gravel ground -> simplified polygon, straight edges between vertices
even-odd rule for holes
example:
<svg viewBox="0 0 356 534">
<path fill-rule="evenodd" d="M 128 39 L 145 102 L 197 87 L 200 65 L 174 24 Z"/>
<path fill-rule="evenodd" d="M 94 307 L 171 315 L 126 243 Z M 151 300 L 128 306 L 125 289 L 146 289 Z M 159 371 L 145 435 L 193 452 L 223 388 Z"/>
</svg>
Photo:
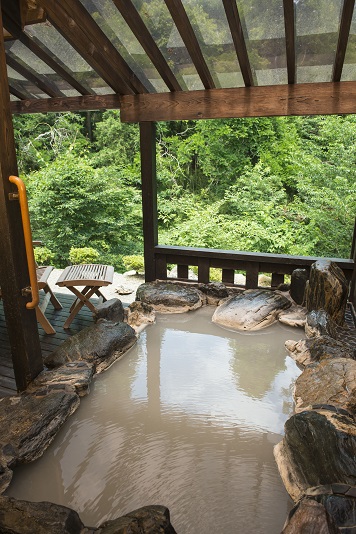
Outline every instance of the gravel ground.
<svg viewBox="0 0 356 534">
<path fill-rule="evenodd" d="M 112 298 L 118 298 L 122 301 L 123 305 L 128 305 L 135 300 L 136 292 L 138 286 L 144 283 L 144 275 L 138 275 L 133 271 L 129 271 L 129 272 L 122 274 L 115 272 L 112 285 L 101 288 L 101 291 L 108 300 Z M 55 293 L 73 294 L 66 288 L 57 286 L 56 283 L 62 272 L 62 269 L 53 269 L 53 270 L 48 280 L 50 286 Z M 129 294 L 119 294 L 125 291 L 133 291 Z"/>
</svg>

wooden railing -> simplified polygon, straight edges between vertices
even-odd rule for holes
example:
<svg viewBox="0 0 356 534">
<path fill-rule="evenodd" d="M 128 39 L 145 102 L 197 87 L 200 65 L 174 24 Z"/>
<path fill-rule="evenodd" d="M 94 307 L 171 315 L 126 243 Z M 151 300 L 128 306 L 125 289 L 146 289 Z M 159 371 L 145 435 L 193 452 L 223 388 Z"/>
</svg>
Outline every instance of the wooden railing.
<svg viewBox="0 0 356 534">
<path fill-rule="evenodd" d="M 247 289 L 258 287 L 258 278 L 260 273 L 271 274 L 271 287 L 275 288 L 284 282 L 285 275 L 290 275 L 297 268 L 309 270 L 310 266 L 320 258 L 312 257 L 245 252 L 226 250 L 169 246 L 158 245 L 154 247 L 155 271 L 155 279 L 169 280 L 167 273 L 167 266 L 177 265 L 177 276 L 176 280 L 189 281 L 189 267 L 198 267 L 198 282 L 207 284 L 210 280 L 210 268 L 216 268 L 221 269 L 221 281 L 227 285 L 232 286 L 242 284 L 235 284 L 235 271 L 244 271 L 247 280 L 243 287 Z M 355 259 L 328 258 L 335 262 L 343 271 L 346 277 L 350 282 L 355 276 Z M 352 299 L 355 305 L 353 294 Z"/>
</svg>

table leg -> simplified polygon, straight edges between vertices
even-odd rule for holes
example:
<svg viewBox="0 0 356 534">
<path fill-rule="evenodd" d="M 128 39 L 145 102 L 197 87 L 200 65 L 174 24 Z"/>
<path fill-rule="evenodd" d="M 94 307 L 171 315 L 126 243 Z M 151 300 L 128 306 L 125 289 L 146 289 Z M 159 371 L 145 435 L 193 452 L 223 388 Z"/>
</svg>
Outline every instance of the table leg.
<svg viewBox="0 0 356 534">
<path fill-rule="evenodd" d="M 77 299 L 74 303 L 78 303 L 74 307 L 72 306 L 70 315 L 65 322 L 63 328 L 65 329 L 69 328 L 70 325 L 73 320 L 82 307 L 85 305 L 92 311 L 95 312 L 95 308 L 93 304 L 89 300 L 92 295 L 96 292 L 97 286 L 88 289 L 88 285 L 83 289 L 87 290 L 85 295 L 74 287 L 69 287 L 67 286 L 70 291 L 73 292 Z"/>
</svg>

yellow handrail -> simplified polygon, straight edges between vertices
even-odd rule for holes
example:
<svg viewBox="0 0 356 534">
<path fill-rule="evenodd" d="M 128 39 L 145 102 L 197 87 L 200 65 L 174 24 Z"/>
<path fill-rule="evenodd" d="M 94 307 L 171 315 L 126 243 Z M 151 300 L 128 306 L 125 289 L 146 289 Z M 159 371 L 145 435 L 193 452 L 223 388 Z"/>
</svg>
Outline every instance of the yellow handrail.
<svg viewBox="0 0 356 534">
<path fill-rule="evenodd" d="M 18 190 L 18 195 L 20 206 L 26 253 L 32 296 L 32 301 L 26 303 L 26 308 L 32 309 L 39 305 L 39 295 L 37 279 L 36 266 L 33 249 L 32 238 L 29 214 L 26 190 L 24 182 L 19 178 L 15 176 L 10 176 L 9 181 L 17 186 Z"/>
</svg>

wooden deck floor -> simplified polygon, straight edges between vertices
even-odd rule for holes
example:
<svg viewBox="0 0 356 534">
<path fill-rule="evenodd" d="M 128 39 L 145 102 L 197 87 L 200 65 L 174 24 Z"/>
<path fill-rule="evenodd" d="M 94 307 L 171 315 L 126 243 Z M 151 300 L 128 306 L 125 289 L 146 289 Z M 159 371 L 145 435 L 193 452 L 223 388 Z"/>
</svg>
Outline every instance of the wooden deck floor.
<svg viewBox="0 0 356 534">
<path fill-rule="evenodd" d="M 54 350 L 64 341 L 70 336 L 74 334 L 93 323 L 92 312 L 85 306 L 83 307 L 72 323 L 69 329 L 64 330 L 63 325 L 69 314 L 69 309 L 74 300 L 74 295 L 59 293 L 54 293 L 63 306 L 63 310 L 55 310 L 49 302 L 46 312 L 46 316 L 56 330 L 56 334 L 52 335 L 46 335 L 40 325 L 38 324 L 42 353 L 44 357 Z M 2 301 L 0 301 L 0 397 L 12 395 L 16 394 L 16 388 L 10 348 L 7 331 Z M 91 299 L 94 304 L 98 299 Z"/>
</svg>

